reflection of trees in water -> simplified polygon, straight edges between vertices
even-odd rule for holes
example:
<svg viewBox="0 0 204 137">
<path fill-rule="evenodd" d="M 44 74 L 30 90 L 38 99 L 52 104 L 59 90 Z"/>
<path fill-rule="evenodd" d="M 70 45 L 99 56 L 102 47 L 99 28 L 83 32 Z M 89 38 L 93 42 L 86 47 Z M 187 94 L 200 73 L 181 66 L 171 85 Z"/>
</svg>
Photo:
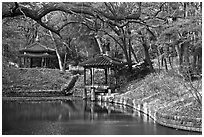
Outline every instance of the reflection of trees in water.
<svg viewBox="0 0 204 137">
<path fill-rule="evenodd" d="M 58 121 L 79 120 L 122 120 L 126 119 L 127 120 L 132 120 L 134 116 L 138 121 L 142 121 L 147 122 L 151 119 L 147 117 L 149 116 L 144 115 L 137 111 L 123 105 L 109 103 L 107 102 L 93 102 L 82 100 L 66 100 L 62 101 L 50 101 L 30 102 L 26 102 L 16 103 L 18 102 L 3 103 L 3 115 L 7 115 L 7 116 L 10 120 L 14 119 L 27 121 L 30 120 L 41 120 Z"/>
<path fill-rule="evenodd" d="M 23 101 L 25 102 L 12 102 L 6 103 L 4 102 L 2 106 L 3 107 L 2 110 L 3 115 L 7 115 L 8 118 L 13 119 L 26 120 L 24 121 L 31 120 L 48 120 L 53 121 L 57 119 L 59 114 L 59 112 L 64 114 L 64 115 L 68 114 L 67 110 L 65 108 L 61 107 L 59 101 L 46 101 L 48 102 L 42 101 L 39 102 L 35 101 L 31 101 L 33 102 L 27 101 Z"/>
</svg>

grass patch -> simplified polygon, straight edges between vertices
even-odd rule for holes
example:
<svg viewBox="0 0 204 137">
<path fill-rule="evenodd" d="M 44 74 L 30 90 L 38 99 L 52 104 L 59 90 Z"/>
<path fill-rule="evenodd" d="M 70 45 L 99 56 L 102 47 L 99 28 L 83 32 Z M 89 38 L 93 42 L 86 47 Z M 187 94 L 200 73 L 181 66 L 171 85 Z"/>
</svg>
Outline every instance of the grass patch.
<svg viewBox="0 0 204 137">
<path fill-rule="evenodd" d="M 63 73 L 58 70 L 53 69 L 33 68 L 14 68 L 6 67 L 8 68 L 3 68 L 2 85 L 3 91 L 6 92 L 22 90 L 46 90 L 59 90 L 61 86 L 67 82 L 71 76 L 72 74 L 68 72 L 65 72 Z"/>
<path fill-rule="evenodd" d="M 183 84 L 183 79 L 174 72 L 161 72 L 160 74 L 158 73 L 153 73 L 148 75 L 143 79 L 139 80 L 141 81 L 136 80 L 131 82 L 125 87 L 127 91 L 128 92 L 123 93 L 124 96 L 128 97 L 145 102 L 150 103 L 150 102 L 154 104 L 155 108 L 160 108 L 159 110 L 166 113 L 174 115 L 179 115 L 192 117 L 192 116 L 201 118 L 202 114 L 202 109 L 201 107 L 195 100 Z M 194 81 L 193 84 L 196 84 L 196 81 Z M 200 85 L 200 91 L 202 91 Z M 159 101 L 155 101 L 158 100 L 159 98 Z"/>
</svg>

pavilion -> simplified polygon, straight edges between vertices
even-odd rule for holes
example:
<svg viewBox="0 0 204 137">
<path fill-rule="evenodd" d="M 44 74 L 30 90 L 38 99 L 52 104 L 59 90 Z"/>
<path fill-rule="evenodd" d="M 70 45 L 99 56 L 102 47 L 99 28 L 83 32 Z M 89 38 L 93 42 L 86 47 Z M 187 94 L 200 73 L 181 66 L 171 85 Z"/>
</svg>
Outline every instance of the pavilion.
<svg viewBox="0 0 204 137">
<path fill-rule="evenodd" d="M 105 54 L 100 54 L 81 63 L 80 64 L 84 69 L 84 89 L 83 98 L 86 99 L 87 97 L 87 90 L 91 91 L 91 100 L 94 101 L 95 99 L 95 95 L 98 93 L 106 93 L 110 94 L 113 90 L 114 88 L 117 84 L 117 79 L 115 76 L 115 80 L 111 79 L 111 74 L 115 74 L 117 70 L 124 66 L 124 62 L 120 60 L 112 58 Z M 105 78 L 105 83 L 101 84 L 96 83 L 95 72 L 97 69 L 101 69 L 104 70 Z M 90 70 L 90 76 L 91 80 L 89 84 L 87 81 L 87 70 Z M 111 84 L 111 81 L 115 81 L 114 85 Z"/>
<path fill-rule="evenodd" d="M 19 50 L 20 55 L 19 56 L 19 66 L 25 68 L 32 68 L 36 67 L 43 68 L 58 68 L 58 62 L 55 49 L 51 49 L 51 48 L 45 46 L 38 42 L 34 42 L 34 43 L 24 48 Z"/>
</svg>

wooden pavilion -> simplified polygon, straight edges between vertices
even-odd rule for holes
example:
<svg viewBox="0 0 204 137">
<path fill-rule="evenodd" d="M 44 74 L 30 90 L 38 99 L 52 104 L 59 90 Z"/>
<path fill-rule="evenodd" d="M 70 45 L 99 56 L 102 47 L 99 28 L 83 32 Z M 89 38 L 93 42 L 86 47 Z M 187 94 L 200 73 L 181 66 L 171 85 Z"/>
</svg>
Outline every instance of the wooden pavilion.
<svg viewBox="0 0 204 137">
<path fill-rule="evenodd" d="M 20 67 L 29 68 L 37 67 L 42 68 L 58 68 L 58 62 L 55 50 L 47 47 L 43 45 L 38 42 L 34 42 L 34 43 L 24 48 L 19 50 L 20 55 L 19 56 L 19 65 Z"/>
<path fill-rule="evenodd" d="M 113 72 L 113 74 L 120 68 L 124 65 L 124 62 L 117 59 L 114 59 L 104 54 L 100 54 L 88 60 L 81 63 L 81 64 L 79 65 L 84 67 L 84 89 L 83 98 L 86 99 L 87 97 L 87 91 L 91 91 L 91 100 L 94 101 L 95 99 L 95 95 L 98 93 L 106 93 L 110 94 L 114 88 L 117 84 L 117 79 L 115 76 L 115 80 L 111 79 L 111 75 Z M 95 76 L 95 72 L 97 69 L 101 69 L 104 70 L 105 78 L 105 82 L 101 84 L 97 83 L 96 82 Z M 91 79 L 89 83 L 87 81 L 87 70 L 90 70 L 90 77 Z M 111 81 L 115 81 L 114 85 L 111 84 Z"/>
</svg>

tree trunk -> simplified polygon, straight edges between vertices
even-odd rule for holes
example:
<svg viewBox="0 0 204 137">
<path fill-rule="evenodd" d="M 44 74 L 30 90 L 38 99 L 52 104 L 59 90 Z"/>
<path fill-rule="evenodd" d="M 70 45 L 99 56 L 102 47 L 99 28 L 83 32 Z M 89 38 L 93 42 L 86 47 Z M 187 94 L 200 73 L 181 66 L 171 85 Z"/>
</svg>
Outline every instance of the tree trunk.
<svg viewBox="0 0 204 137">
<path fill-rule="evenodd" d="M 99 36 L 95 36 L 95 38 L 98 44 L 100 50 L 100 54 L 104 53 L 103 52 L 103 50 L 101 42 Z"/>
<path fill-rule="evenodd" d="M 182 57 L 182 53 L 181 48 L 179 44 L 177 44 L 176 46 L 175 44 L 175 48 L 177 53 L 179 68 L 180 68 L 183 62 Z"/>
<path fill-rule="evenodd" d="M 167 60 L 165 56 L 164 59 L 165 70 L 168 71 Z"/>
<path fill-rule="evenodd" d="M 63 70 L 66 70 L 66 64 L 67 56 L 67 52 L 66 52 L 64 57 Z"/>
<path fill-rule="evenodd" d="M 145 58 L 145 62 L 146 60 L 148 64 L 151 72 L 153 72 L 154 69 L 153 68 L 152 63 L 150 58 L 149 51 L 147 46 L 146 41 L 143 41 L 143 45 L 142 43 L 144 50 Z"/>
<path fill-rule="evenodd" d="M 132 69 L 132 61 L 128 53 L 128 51 L 125 38 L 120 39 L 122 40 L 123 44 L 124 50 L 123 49 L 127 62 L 128 68 L 131 73 Z"/>
<path fill-rule="evenodd" d="M 57 56 L 60 69 L 60 71 L 64 72 L 65 70 L 63 66 L 63 62 L 61 56 L 60 57 L 59 45 L 60 47 L 59 43 L 54 36 L 54 35 L 50 30 L 49 32 L 52 39 L 55 43 L 56 54 Z"/>
<path fill-rule="evenodd" d="M 131 44 L 131 51 L 134 57 L 136 62 L 138 63 L 139 62 L 133 48 Z"/>
<path fill-rule="evenodd" d="M 132 48 L 131 43 L 131 39 L 129 35 L 128 38 L 128 42 L 129 50 L 128 48 L 129 54 L 128 52 L 129 56 L 129 60 L 132 60 L 131 57 L 131 52 L 132 54 L 131 50 L 132 52 L 131 46 Z M 132 62 L 133 61 L 131 61 L 131 62 Z"/>
<path fill-rule="evenodd" d="M 195 47 L 195 49 L 193 51 L 193 56 L 192 67 L 194 71 L 198 71 L 198 69 L 201 69 L 202 65 L 202 47 L 201 46 L 199 47 Z"/>
<path fill-rule="evenodd" d="M 138 61 L 135 53 L 132 46 L 131 41 L 131 37 L 129 35 L 129 55 L 131 60 L 131 53 L 132 53 L 134 57 L 136 62 L 138 63 Z"/>
<path fill-rule="evenodd" d="M 168 59 L 171 69 L 173 69 L 173 57 L 172 57 L 169 55 Z"/>
<path fill-rule="evenodd" d="M 160 47 L 158 45 L 157 50 L 158 54 L 156 55 L 158 55 L 157 59 L 158 57 L 158 61 L 159 73 L 161 68 L 160 64 L 160 60 L 161 56 Z"/>
<path fill-rule="evenodd" d="M 184 58 L 185 66 L 190 66 L 189 55 L 189 46 L 190 46 L 188 42 L 185 42 L 184 45 L 184 55 L 183 53 Z"/>
</svg>

